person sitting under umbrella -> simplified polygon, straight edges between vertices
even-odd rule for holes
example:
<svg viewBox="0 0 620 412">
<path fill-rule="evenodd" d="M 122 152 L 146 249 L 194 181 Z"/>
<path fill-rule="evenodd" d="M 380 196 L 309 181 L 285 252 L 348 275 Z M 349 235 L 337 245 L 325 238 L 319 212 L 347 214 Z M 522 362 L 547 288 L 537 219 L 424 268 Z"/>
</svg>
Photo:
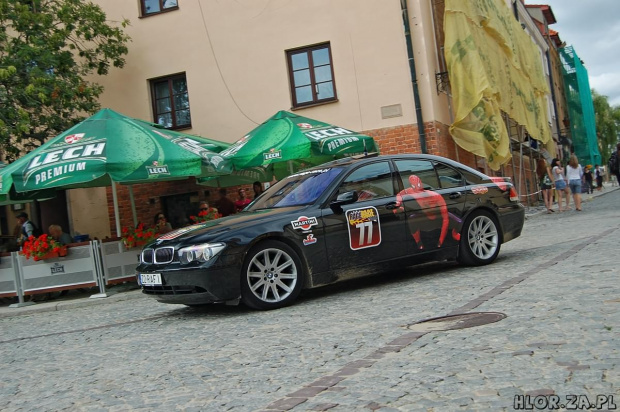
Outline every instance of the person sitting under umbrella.
<svg viewBox="0 0 620 412">
<path fill-rule="evenodd" d="M 48 231 L 51 237 L 62 245 L 66 245 L 72 243 L 74 241 L 70 234 L 64 232 L 61 226 L 56 224 L 49 225 Z"/>
<path fill-rule="evenodd" d="M 167 220 L 164 214 L 160 212 L 155 215 L 154 220 L 155 227 L 158 231 L 159 234 L 163 234 L 172 231 L 172 227 L 171 225 Z"/>
<path fill-rule="evenodd" d="M 238 190 L 239 198 L 235 203 L 234 202 L 235 206 L 236 212 L 240 212 L 241 211 L 250 203 L 251 203 L 251 199 L 245 197 L 245 189 L 241 188 Z"/>
</svg>

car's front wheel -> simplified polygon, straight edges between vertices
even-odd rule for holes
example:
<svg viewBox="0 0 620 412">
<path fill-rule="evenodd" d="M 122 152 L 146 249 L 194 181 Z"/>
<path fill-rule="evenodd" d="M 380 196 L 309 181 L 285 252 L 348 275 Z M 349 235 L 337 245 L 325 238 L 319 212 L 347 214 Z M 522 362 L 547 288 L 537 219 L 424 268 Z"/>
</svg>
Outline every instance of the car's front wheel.
<svg viewBox="0 0 620 412">
<path fill-rule="evenodd" d="M 249 252 L 243 266 L 241 281 L 241 294 L 243 303 L 252 308 L 263 310 L 279 308 L 291 304 L 298 296 L 303 286 L 304 271 L 297 253 L 289 246 L 281 242 L 270 240 L 254 246 Z"/>
<path fill-rule="evenodd" d="M 493 216 L 488 211 L 476 211 L 466 221 L 461 236 L 458 260 L 461 263 L 469 265 L 483 265 L 488 264 L 494 261 L 499 253 L 501 245 L 500 242 L 500 235 L 497 223 Z"/>
</svg>

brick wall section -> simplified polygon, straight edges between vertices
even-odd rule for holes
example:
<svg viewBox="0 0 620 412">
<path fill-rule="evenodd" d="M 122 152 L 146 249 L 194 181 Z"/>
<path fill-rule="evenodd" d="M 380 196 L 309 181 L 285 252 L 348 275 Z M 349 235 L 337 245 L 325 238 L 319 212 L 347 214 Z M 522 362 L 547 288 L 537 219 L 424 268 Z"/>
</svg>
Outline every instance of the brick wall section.
<svg viewBox="0 0 620 412">
<path fill-rule="evenodd" d="M 138 221 L 151 225 L 155 214 L 163 210 L 159 197 L 179 194 L 197 192 L 199 200 L 205 199 L 205 189 L 210 191 L 212 201 L 216 200 L 218 188 L 205 186 L 196 184 L 193 178 L 185 180 L 133 185 L 134 196 Z M 473 168 L 492 175 L 512 177 L 515 185 L 519 182 L 519 152 L 513 153 L 515 166 L 513 171 L 512 162 L 507 163 L 499 172 L 486 171 L 477 166 L 476 162 L 479 158 L 457 146 L 449 133 L 447 125 L 437 122 L 427 122 L 425 126 L 427 153 L 441 156 L 456 160 Z M 379 147 L 381 154 L 421 153 L 421 148 L 417 124 L 378 129 L 368 130 L 361 132 L 374 138 Z M 128 189 L 123 185 L 117 185 L 119 208 L 119 213 L 121 217 L 121 227 L 132 226 L 133 222 Z M 530 167 L 530 158 L 524 157 L 524 174 L 521 178 L 521 184 L 517 191 L 522 195 L 520 199 L 522 203 L 527 204 L 528 200 L 525 194 L 537 191 L 535 178 Z M 111 233 L 116 233 L 113 208 L 111 188 L 107 187 L 107 191 Z M 228 197 L 233 201 L 237 199 L 237 187 L 227 187 Z M 530 195 L 529 201 L 535 203 L 538 199 L 537 195 Z M 252 187 L 244 186 L 248 195 L 252 196 Z"/>
<path fill-rule="evenodd" d="M 404 125 L 389 128 L 368 130 L 361 132 L 373 137 L 379 146 L 381 154 L 418 153 L 422 153 L 418 127 L 417 125 Z M 454 159 L 471 167 L 476 167 L 474 155 L 457 147 L 449 133 L 447 125 L 437 122 L 429 122 L 425 124 L 426 144 L 427 153 Z"/>
<path fill-rule="evenodd" d="M 196 184 L 194 177 L 185 180 L 169 181 L 163 181 L 155 183 L 139 184 L 132 185 L 137 217 L 138 221 L 144 223 L 149 226 L 153 224 L 153 220 L 156 213 L 162 212 L 163 208 L 160 197 L 188 193 L 197 193 L 199 202 L 206 199 L 205 191 L 209 191 L 211 201 L 215 201 L 219 198 L 218 193 L 219 188 Z M 129 192 L 127 185 L 116 184 L 117 196 L 121 223 L 121 227 L 133 227 L 133 221 Z M 106 188 L 108 203 L 108 213 L 110 220 L 110 229 L 113 236 L 116 231 L 112 192 L 111 186 Z M 238 200 L 237 187 L 226 188 L 228 197 L 232 200 Z M 243 185 L 249 197 L 253 196 L 252 185 Z M 190 213 L 197 213 L 193 209 Z"/>
<path fill-rule="evenodd" d="M 523 175 L 519 178 L 520 165 L 518 152 L 513 153 L 515 167 L 513 171 L 512 160 L 497 172 L 479 167 L 477 163 L 480 158 L 456 145 L 449 133 L 449 126 L 439 122 L 429 122 L 425 124 L 426 143 L 427 153 L 449 158 L 493 176 L 502 176 L 511 177 L 515 185 L 520 182 L 520 187 L 517 188 L 522 203 L 527 204 L 527 202 L 537 203 L 538 195 L 532 195 L 527 198 L 526 193 L 532 193 L 537 191 L 535 174 L 532 170 L 529 157 L 523 157 Z M 372 136 L 379 146 L 381 154 L 416 153 L 421 153 L 421 148 L 418 125 L 405 125 L 390 128 L 367 130 L 362 133 Z"/>
</svg>

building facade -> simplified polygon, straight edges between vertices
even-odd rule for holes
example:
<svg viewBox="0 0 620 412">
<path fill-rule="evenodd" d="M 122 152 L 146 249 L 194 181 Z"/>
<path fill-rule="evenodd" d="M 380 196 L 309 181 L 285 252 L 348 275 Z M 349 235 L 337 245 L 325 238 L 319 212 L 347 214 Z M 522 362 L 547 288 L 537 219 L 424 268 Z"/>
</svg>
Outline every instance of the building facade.
<svg viewBox="0 0 620 412">
<path fill-rule="evenodd" d="M 177 130 L 229 142 L 236 141 L 279 110 L 287 110 L 373 136 L 384 154 L 410 152 L 436 154 L 454 159 L 487 173 L 513 177 L 524 203 L 535 200 L 534 158 L 541 155 L 532 146 L 523 127 L 506 115 L 504 119 L 510 135 L 512 159 L 496 170 L 489 168 L 485 158 L 463 149 L 451 136 L 449 129 L 454 119 L 453 97 L 444 59 L 443 17 L 445 5 L 443 0 L 341 0 L 337 2 L 326 0 L 244 0 L 229 2 L 210 0 L 96 0 L 111 21 L 131 20 L 126 32 L 132 37 L 124 69 L 111 69 L 108 76 L 92 79 L 106 87 L 100 105 L 130 116 L 155 122 Z M 138 220 L 148 224 L 156 213 L 163 210 L 176 225 L 182 225 L 199 201 L 211 195 L 215 199 L 215 189 L 197 185 L 191 179 L 187 181 L 133 186 Z M 87 224 L 91 234 L 100 237 L 115 236 L 110 188 L 71 190 L 67 195 L 72 230 Z M 545 57 L 547 44 L 519 0 L 505 0 L 506 7 L 513 11 L 515 20 L 527 21 L 527 27 Z M 133 225 L 126 187 L 119 186 L 122 226 Z M 103 212 L 97 213 L 81 206 L 89 199 L 96 199 Z M 555 115 L 550 93 L 547 116 Z"/>
</svg>

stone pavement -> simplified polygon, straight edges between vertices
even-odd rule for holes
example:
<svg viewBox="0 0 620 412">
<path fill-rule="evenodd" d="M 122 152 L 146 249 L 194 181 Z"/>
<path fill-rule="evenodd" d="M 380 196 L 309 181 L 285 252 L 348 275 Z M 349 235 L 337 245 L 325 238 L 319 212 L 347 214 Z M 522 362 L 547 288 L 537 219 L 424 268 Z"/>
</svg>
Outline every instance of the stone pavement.
<svg viewBox="0 0 620 412">
<path fill-rule="evenodd" d="M 389 411 L 516 410 L 555 402 L 571 410 L 571 402 L 599 401 L 604 411 L 620 404 L 620 291 L 616 256 L 620 225 L 618 214 L 620 191 L 607 190 L 584 202 L 583 212 L 546 214 L 530 211 L 521 237 L 504 245 L 496 263 L 482 267 L 465 267 L 445 262 L 414 267 L 303 293 L 296 305 L 271 312 L 254 312 L 241 307 L 214 306 L 198 310 L 176 305 L 162 305 L 132 290 L 103 300 L 88 300 L 85 306 L 0 318 L 0 364 L 5 375 L 0 387 L 0 410 L 24 410 L 257 411 L 272 410 Z M 506 314 L 504 320 L 466 329 L 421 331 L 411 324 L 445 315 L 485 311 Z M 18 313 L 29 308 L 7 309 Z"/>
<path fill-rule="evenodd" d="M 108 297 L 102 298 L 94 297 L 90 297 L 99 294 L 99 288 L 92 288 L 85 290 L 70 290 L 66 295 L 46 300 L 36 302 L 32 305 L 19 307 L 11 307 L 13 300 L 5 299 L 0 307 L 0 318 L 7 317 L 29 315 L 41 312 L 49 312 L 74 309 L 89 306 L 95 306 L 115 302 L 129 300 L 142 297 L 142 294 L 136 282 L 128 282 L 124 284 L 114 285 L 108 288 L 107 293 Z M 54 293 L 53 296 L 59 295 Z"/>
<path fill-rule="evenodd" d="M 56 298 L 46 301 L 38 302 L 34 305 L 17 308 L 9 308 L 10 300 L 5 300 L 0 306 L 0 317 L 18 316 L 38 312 L 46 312 L 63 310 L 90 305 L 96 305 L 125 300 L 133 299 L 142 295 L 138 288 L 137 284 L 127 283 L 128 284 L 115 285 L 108 289 L 108 298 L 90 298 L 90 296 L 98 293 L 98 289 L 92 289 L 89 291 L 69 291 L 68 296 Z M 607 194 L 620 189 L 618 186 L 612 186 L 608 183 L 603 191 L 596 191 L 592 194 L 583 194 L 582 197 L 584 204 L 591 201 L 596 197 Z M 546 207 L 538 205 L 526 206 L 526 219 L 537 215 L 546 213 Z M 573 210 L 567 213 L 574 212 L 574 204 L 571 196 L 571 207 Z M 554 203 L 553 208 L 557 211 L 557 203 Z"/>
</svg>

